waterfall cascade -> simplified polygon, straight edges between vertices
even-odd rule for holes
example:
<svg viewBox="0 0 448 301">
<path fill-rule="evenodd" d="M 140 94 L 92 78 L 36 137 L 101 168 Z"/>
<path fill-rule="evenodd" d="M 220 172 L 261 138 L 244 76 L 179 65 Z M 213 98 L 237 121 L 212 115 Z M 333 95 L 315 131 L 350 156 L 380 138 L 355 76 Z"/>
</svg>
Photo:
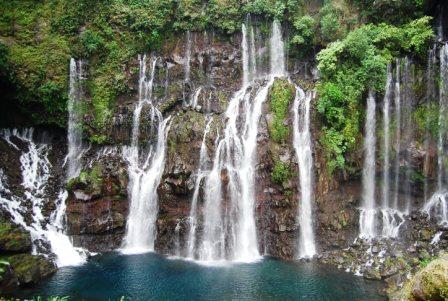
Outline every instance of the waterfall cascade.
<svg viewBox="0 0 448 301">
<path fill-rule="evenodd" d="M 398 209 L 398 202 L 390 203 L 391 186 L 390 182 L 391 178 L 390 174 L 391 166 L 391 142 L 390 127 L 391 117 L 390 119 L 391 102 L 394 88 L 392 68 L 389 64 L 387 72 L 387 78 L 383 103 L 383 156 L 382 193 L 381 215 L 382 217 L 382 237 L 390 237 L 394 238 L 398 237 L 400 228 L 404 221 L 404 213 Z M 399 156 L 400 141 L 399 140 L 401 128 L 397 127 L 397 135 L 396 148 L 398 149 L 397 156 Z M 394 183 L 398 184 L 399 161 L 397 161 L 395 174 L 397 181 Z M 400 110 L 398 101 L 396 108 L 396 115 L 398 121 L 399 119 Z M 396 95 L 395 99 L 399 99 L 400 95 Z M 396 191 L 396 196 L 398 200 L 398 191 Z M 399 66 L 397 66 L 397 73 L 399 69 Z"/>
<path fill-rule="evenodd" d="M 369 91 L 369 95 L 367 101 L 367 108 L 365 126 L 364 151 L 364 164 L 362 173 L 363 193 L 363 203 L 360 214 L 360 219 L 359 223 L 360 229 L 360 237 L 368 239 L 375 237 L 376 233 L 376 224 L 375 217 L 376 219 L 375 198 L 375 151 L 376 145 L 375 126 L 376 128 L 375 97 L 373 91 Z"/>
<path fill-rule="evenodd" d="M 186 253 L 188 258 L 194 259 L 195 254 L 196 242 L 196 230 L 198 222 L 198 217 L 197 206 L 199 195 L 200 186 L 203 180 L 209 172 L 206 165 L 207 164 L 208 156 L 206 140 L 208 134 L 210 130 L 210 126 L 213 119 L 212 117 L 209 117 L 205 127 L 202 141 L 200 151 L 199 164 L 198 169 L 196 173 L 195 185 L 192 198 L 191 203 L 189 218 L 189 228 Z"/>
<path fill-rule="evenodd" d="M 396 59 L 394 71 L 392 66 L 388 66 L 382 112 L 383 116 L 382 123 L 383 131 L 381 151 L 382 155 L 381 204 L 376 204 L 376 180 L 375 173 L 376 157 L 381 157 L 375 155 L 376 144 L 375 131 L 375 103 L 372 99 L 372 93 L 369 93 L 365 128 L 366 132 L 364 148 L 365 154 L 363 173 L 363 204 L 360 215 L 360 237 L 369 239 L 378 236 L 385 238 L 398 238 L 400 229 L 405 221 L 405 216 L 411 211 L 411 178 L 412 168 L 408 165 L 411 161 L 410 152 L 402 149 L 402 145 L 412 146 L 414 136 L 412 125 L 412 117 L 414 97 L 412 90 L 414 81 L 412 70 L 412 65 L 409 59 L 405 58 L 404 60 Z M 391 132 L 392 124 L 394 124 L 395 132 Z"/>
<path fill-rule="evenodd" d="M 437 99 L 437 93 L 436 84 L 434 80 L 436 75 L 437 53 L 437 48 L 435 44 L 428 53 L 428 57 L 426 75 L 426 108 L 429 112 L 433 104 L 433 100 Z M 430 123 L 431 122 L 429 116 L 427 116 L 425 122 L 425 136 L 424 147 L 426 151 L 424 163 L 424 172 L 425 176 L 424 185 L 424 200 L 428 200 L 429 196 L 430 187 L 428 177 L 429 177 L 430 159 L 430 146 L 431 142 Z"/>
<path fill-rule="evenodd" d="M 3 172 L 0 172 L 0 190 L 1 194 L 0 201 L 2 205 L 11 215 L 14 222 L 30 232 L 33 243 L 33 253 L 36 254 L 41 252 L 45 247 L 43 242 L 48 242 L 52 251 L 56 256 L 56 264 L 59 266 L 78 265 L 85 261 L 85 254 L 80 253 L 81 251 L 74 248 L 69 239 L 63 232 L 63 218 L 65 211 L 65 200 L 67 196 L 66 191 L 61 192 L 56 203 L 57 207 L 53 213 L 48 224 L 42 210 L 46 203 L 51 201 L 46 197 L 49 183 L 51 176 L 52 166 L 48 158 L 51 147 L 48 143 L 36 143 L 33 138 L 33 128 L 28 129 L 18 130 L 2 130 L 1 137 L 17 150 L 21 151 L 20 157 L 22 180 L 23 196 L 15 196 L 8 187 L 6 176 Z M 33 204 L 30 213 L 32 217 L 31 221 L 27 221 L 25 217 L 27 213 L 27 207 L 25 203 Z M 20 141 L 26 145 L 24 148 L 20 148 L 10 139 L 15 139 Z"/>
<path fill-rule="evenodd" d="M 228 105 L 225 115 L 227 119 L 223 137 L 218 143 L 213 161 L 213 166 L 206 178 L 204 196 L 205 194 L 203 235 L 198 252 L 199 259 L 205 261 L 211 261 L 227 259 L 246 262 L 258 259 L 260 255 L 258 248 L 257 235 L 255 220 L 255 172 L 258 126 L 263 104 L 267 97 L 269 89 L 274 81 L 274 76 L 285 76 L 284 51 L 279 22 L 273 22 L 270 46 L 271 72 L 262 86 L 257 86 L 255 80 L 258 75 L 253 73 L 256 62 L 255 51 L 251 45 L 255 45 L 247 37 L 251 35 L 252 29 L 249 33 L 246 25 L 242 25 L 243 37 L 242 41 L 243 63 L 243 79 L 242 88 L 234 94 Z M 223 188 L 222 177 L 223 172 L 225 172 L 228 184 Z M 224 195 L 230 199 L 226 204 L 223 199 Z"/>
<path fill-rule="evenodd" d="M 413 92 L 413 88 L 415 81 L 413 66 L 409 57 L 405 57 L 402 75 L 402 89 L 401 93 L 402 105 L 402 122 L 403 144 L 407 147 L 413 146 L 414 129 L 415 127 L 413 123 L 413 115 L 415 96 Z M 409 165 L 412 160 L 410 151 L 406 151 L 403 157 L 405 164 L 405 169 L 403 189 L 404 189 L 404 203 L 401 210 L 407 215 L 411 212 L 411 183 L 412 169 Z"/>
<path fill-rule="evenodd" d="M 130 199 L 130 209 L 126 227 L 126 232 L 123 243 L 123 252 L 128 253 L 137 253 L 150 251 L 154 251 L 154 243 L 156 232 L 156 220 L 158 212 L 158 201 L 157 188 L 160 182 L 164 168 L 165 158 L 166 139 L 169 129 L 169 122 L 170 118 L 163 119 L 162 115 L 152 103 L 152 94 L 154 77 L 156 65 L 156 59 L 151 60 L 151 67 L 149 80 L 147 77 L 146 66 L 146 55 L 139 56 L 140 67 L 139 90 L 139 100 L 134 110 L 131 145 L 123 148 L 123 156 L 128 164 L 129 180 L 128 188 Z M 156 127 L 156 141 L 152 142 L 150 141 L 146 147 L 142 147 L 139 142 L 139 132 L 141 113 L 145 106 L 149 106 L 151 125 Z"/>
<path fill-rule="evenodd" d="M 75 59 L 71 58 L 70 63 L 69 93 L 68 104 L 69 121 L 68 122 L 68 153 L 66 158 L 67 172 L 67 181 L 79 175 L 81 168 L 81 159 L 86 150 L 83 144 L 82 137 L 82 100 L 84 97 L 83 81 L 85 80 L 83 61 L 81 60 L 76 61 Z"/>
<path fill-rule="evenodd" d="M 299 257 L 313 257 L 316 253 L 316 249 L 314 237 L 312 204 L 313 200 L 313 164 L 310 128 L 310 104 L 313 97 L 311 92 L 305 94 L 301 88 L 295 85 L 296 92 L 293 110 L 294 115 L 293 134 L 293 141 L 299 167 L 300 196 L 300 200 L 298 208 L 298 217 L 300 229 L 299 240 Z"/>
<path fill-rule="evenodd" d="M 437 153 L 437 190 L 427 201 L 423 209 L 429 216 L 429 217 L 434 216 L 440 224 L 448 225 L 448 195 L 447 186 L 446 163 L 447 152 L 446 149 L 447 129 L 448 95 L 448 43 L 445 43 L 440 49 L 440 76 L 439 99 L 439 111 L 438 130 Z"/>
</svg>

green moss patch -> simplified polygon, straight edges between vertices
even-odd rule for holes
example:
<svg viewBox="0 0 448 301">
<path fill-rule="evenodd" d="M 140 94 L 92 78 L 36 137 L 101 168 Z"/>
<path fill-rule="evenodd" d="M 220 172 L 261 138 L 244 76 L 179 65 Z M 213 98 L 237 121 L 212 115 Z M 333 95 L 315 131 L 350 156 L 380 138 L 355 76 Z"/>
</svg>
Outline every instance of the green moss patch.
<svg viewBox="0 0 448 301">
<path fill-rule="evenodd" d="M 276 80 L 272 86 L 269 96 L 270 98 L 270 110 L 273 114 L 273 119 L 270 125 L 270 133 L 273 140 L 278 143 L 285 143 L 289 135 L 290 130 L 286 124 L 285 126 L 286 120 L 288 115 L 290 102 L 294 99 L 294 95 L 295 91 L 294 86 L 285 79 Z"/>
</svg>

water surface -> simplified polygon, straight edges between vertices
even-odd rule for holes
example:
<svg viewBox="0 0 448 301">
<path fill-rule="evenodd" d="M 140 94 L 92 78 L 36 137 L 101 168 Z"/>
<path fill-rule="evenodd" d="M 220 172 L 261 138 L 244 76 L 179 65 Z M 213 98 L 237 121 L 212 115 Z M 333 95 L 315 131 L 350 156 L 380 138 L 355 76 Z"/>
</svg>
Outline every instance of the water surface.
<svg viewBox="0 0 448 301">
<path fill-rule="evenodd" d="M 128 300 L 387 300 L 379 293 L 383 283 L 366 280 L 327 266 L 314 263 L 298 262 L 289 262 L 266 258 L 258 262 L 249 264 L 225 264 L 213 266 L 207 266 L 188 261 L 168 258 L 157 254 L 122 255 L 115 252 L 94 257 L 82 266 L 61 268 L 52 278 L 36 287 L 21 292 L 19 297 L 42 296 L 70 296 L 72 300 L 116 300 L 123 296 Z"/>
</svg>

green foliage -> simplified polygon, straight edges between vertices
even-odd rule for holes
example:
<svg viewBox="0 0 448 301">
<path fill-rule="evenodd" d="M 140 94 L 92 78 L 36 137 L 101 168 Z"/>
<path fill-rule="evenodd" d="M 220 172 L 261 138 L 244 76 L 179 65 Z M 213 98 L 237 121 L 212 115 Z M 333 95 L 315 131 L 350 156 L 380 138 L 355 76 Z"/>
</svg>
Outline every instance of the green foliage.
<svg viewBox="0 0 448 301">
<path fill-rule="evenodd" d="M 65 103 L 67 99 L 67 75 L 68 71 L 69 47 L 68 41 L 51 31 L 51 26 L 43 20 L 49 19 L 50 11 L 44 9 L 43 3 L 32 1 L 1 1 L 2 12 L 0 16 L 1 45 L 8 45 L 6 50 L 1 51 L 1 63 L 3 71 L 1 75 L 8 77 L 9 81 L 16 85 L 19 92 L 18 98 L 22 103 L 24 112 L 32 109 L 35 114 L 31 115 L 36 124 L 54 124 L 62 126 L 65 122 Z"/>
<path fill-rule="evenodd" d="M 285 1 L 279 0 L 256 0 L 252 1 L 247 1 L 247 2 L 244 8 L 247 13 L 251 13 L 261 15 L 266 15 L 272 18 L 278 19 L 279 20 L 283 19 L 286 8 L 286 4 Z"/>
<path fill-rule="evenodd" d="M 294 99 L 294 86 L 286 80 L 276 80 L 272 86 L 270 93 L 270 111 L 274 113 L 274 117 L 272 122 L 270 125 L 271 136 L 274 141 L 280 143 L 285 143 L 289 133 L 289 128 L 284 124 L 288 114 L 288 110 L 290 102 Z"/>
<path fill-rule="evenodd" d="M 101 191 L 103 179 L 103 166 L 99 164 L 95 164 L 91 169 L 81 171 L 78 177 L 70 180 L 67 185 L 67 190 L 74 190 L 79 184 L 83 187 L 87 187 L 86 189 L 91 193 L 100 193 Z"/>
<path fill-rule="evenodd" d="M 202 1 L 200 0 L 179 0 L 173 28 L 177 30 L 191 30 L 193 29 L 198 30 L 202 30 L 206 27 L 208 19 L 206 12 L 203 8 Z"/>
<path fill-rule="evenodd" d="M 317 86 L 320 98 L 316 108 L 325 121 L 320 141 L 323 145 L 329 169 L 332 172 L 335 168 L 346 169 L 346 153 L 353 150 L 360 135 L 359 131 L 360 117 L 360 107 L 368 89 L 382 92 L 386 78 L 387 64 L 391 62 L 393 57 L 412 52 L 414 56 L 424 55 L 426 46 L 433 36 L 429 17 L 425 17 L 402 26 L 398 27 L 385 24 L 376 25 L 370 24 L 362 26 L 352 31 L 342 40 L 331 43 L 317 55 L 319 69 L 322 75 L 322 82 Z"/>
<path fill-rule="evenodd" d="M 313 45 L 314 43 L 316 26 L 316 22 L 310 15 L 306 15 L 299 18 L 292 23 L 297 33 L 292 37 L 292 43 L 301 46 Z"/>
<path fill-rule="evenodd" d="M 421 268 L 426 268 L 424 267 L 428 266 L 429 263 L 435 259 L 436 258 L 430 257 L 429 258 L 425 258 L 419 261 L 421 262 L 419 264 Z"/>
<path fill-rule="evenodd" d="M 272 173 L 271 171 L 271 176 L 273 180 L 277 183 L 281 185 L 282 184 L 289 180 L 294 174 L 289 165 L 280 161 L 281 160 L 276 160 L 274 166 Z"/>
<path fill-rule="evenodd" d="M 438 137 L 439 122 L 439 109 L 438 105 L 434 103 L 430 103 L 429 105 L 423 105 L 418 107 L 414 112 L 414 119 L 416 122 L 418 131 L 424 135 L 427 129 L 434 140 Z"/>
<path fill-rule="evenodd" d="M 384 24 L 362 26 L 346 36 L 348 31 L 356 26 L 358 7 L 366 11 L 366 17 L 375 19 L 375 15 L 381 16 L 383 11 L 394 11 L 393 17 L 401 24 L 409 18 L 402 15 L 420 16 L 423 5 L 421 0 L 376 1 L 370 0 L 325 0 L 323 7 L 303 0 L 142 0 L 75 1 L 61 0 L 42 1 L 24 0 L 0 0 L 0 76 L 6 76 L 17 88 L 23 111 L 29 113 L 35 124 L 54 124 L 65 128 L 68 81 L 68 64 L 70 57 L 87 59 L 89 63 L 87 90 L 91 101 L 87 110 L 93 113 L 94 120 L 89 125 L 88 129 L 91 141 L 99 143 L 106 141 L 115 100 L 119 94 L 130 93 L 132 85 L 129 81 L 137 70 L 129 63 L 139 53 L 160 50 L 163 43 L 172 38 L 173 32 L 185 30 L 203 30 L 211 27 L 221 33 L 229 34 L 239 31 L 247 13 L 268 19 L 259 23 L 263 33 L 268 32 L 270 20 L 276 18 L 291 28 L 291 55 L 305 56 L 339 38 L 320 54 L 319 61 L 325 84 L 329 82 L 338 87 L 344 97 L 334 106 L 332 96 L 327 96 L 320 108 L 321 113 L 329 116 L 325 126 L 330 133 L 325 140 L 333 150 L 329 152 L 331 157 L 336 153 L 343 154 L 350 149 L 358 129 L 358 102 L 368 84 L 379 90 L 384 77 L 385 64 L 400 51 L 421 53 L 426 50 L 426 43 L 432 36 L 429 26 L 429 18 L 421 18 L 401 27 L 396 27 Z M 273 102 L 275 118 L 273 129 L 274 140 L 283 141 L 288 135 L 288 129 L 283 124 L 288 102 L 280 100 Z M 321 89 L 331 94 L 323 84 Z M 338 161 L 343 162 L 342 157 L 338 155 Z"/>
<path fill-rule="evenodd" d="M 85 54 L 90 55 L 96 53 L 101 50 L 105 43 L 103 39 L 99 33 L 90 29 L 86 29 L 88 30 L 83 31 L 80 36 L 80 42 L 82 46 Z"/>
<path fill-rule="evenodd" d="M 322 36 L 325 41 L 332 41 L 336 39 L 344 34 L 344 28 L 341 23 L 339 13 L 337 9 L 333 5 L 331 1 L 327 1 L 327 2 L 320 11 L 321 17 L 320 23 Z"/>
<path fill-rule="evenodd" d="M 358 6 L 362 15 L 367 21 L 376 23 L 385 22 L 393 24 L 402 24 L 416 18 L 422 17 L 424 13 L 424 0 L 396 0 L 392 1 L 388 0 L 352 0 Z"/>
</svg>

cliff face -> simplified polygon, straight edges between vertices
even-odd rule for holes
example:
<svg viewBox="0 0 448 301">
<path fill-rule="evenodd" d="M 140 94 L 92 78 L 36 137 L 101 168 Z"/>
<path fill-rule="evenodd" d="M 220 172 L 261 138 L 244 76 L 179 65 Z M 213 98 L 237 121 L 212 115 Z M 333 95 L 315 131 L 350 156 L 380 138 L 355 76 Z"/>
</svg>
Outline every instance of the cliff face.
<svg viewBox="0 0 448 301">
<path fill-rule="evenodd" d="M 158 188 L 159 202 L 156 249 L 162 253 L 174 254 L 178 242 L 182 253 L 185 249 L 189 224 L 188 219 L 199 159 L 200 149 L 207 120 L 212 117 L 209 133 L 205 140 L 209 157 L 207 167 L 211 166 L 216 147 L 216 138 L 220 135 L 226 119 L 223 113 L 231 96 L 241 85 L 242 69 L 242 56 L 239 44 L 241 37 L 236 35 L 224 42 L 203 33 L 191 33 L 191 55 L 189 69 L 189 80 L 185 78 L 186 55 L 188 44 L 185 37 L 180 37 L 165 46 L 163 53 L 157 55 L 154 88 L 154 96 L 158 107 L 165 116 L 172 116 L 167 141 L 167 155 L 162 179 Z M 134 94 L 121 96 L 116 104 L 112 126 L 109 130 L 112 146 L 92 145 L 86 157 L 91 163 L 71 187 L 67 211 L 69 233 L 75 237 L 75 243 L 94 251 L 109 250 L 119 247 L 125 228 L 128 203 L 127 190 L 127 173 L 119 145 L 129 144 L 132 128 L 132 112 L 137 99 L 137 86 L 133 86 Z M 293 258 L 297 253 L 298 224 L 297 220 L 300 195 L 298 163 L 292 145 L 292 100 L 288 104 L 288 114 L 283 124 L 290 129 L 285 141 L 279 143 L 274 141 L 270 127 L 273 117 L 270 97 L 264 105 L 257 138 L 256 197 L 256 218 L 259 249 L 268 254 L 283 258 Z M 322 148 L 319 142 L 321 124 L 315 108 L 317 98 L 312 100 L 312 117 L 311 124 L 314 166 L 314 225 L 319 253 L 335 250 L 341 250 L 349 246 L 357 238 L 362 188 L 360 174 L 362 163 L 362 144 L 351 156 L 350 160 L 357 162 L 358 168 L 349 175 L 341 173 L 329 174 Z M 307 91 L 314 88 L 315 75 L 312 61 L 303 62 L 289 61 L 288 68 L 291 78 Z M 290 169 L 290 175 L 280 183 L 273 178 L 273 171 L 278 160 Z M 411 153 L 416 169 L 422 169 L 425 154 L 420 146 L 403 151 Z M 142 143 L 154 139 L 154 133 L 144 117 L 142 118 L 139 137 Z M 413 208 L 421 208 L 423 203 L 421 189 L 415 188 Z M 199 212 L 203 211 L 203 192 L 201 188 L 199 195 Z M 196 95 L 197 107 L 186 106 Z M 135 73 L 130 75 L 129 82 L 139 83 Z M 377 174 L 381 174 L 381 166 L 377 166 Z M 434 153 L 428 157 L 434 163 Z M 84 119 L 88 122 L 90 116 L 86 115 Z M 413 231 L 410 225 L 405 231 Z M 227 175 L 221 174 L 224 182 Z M 403 235 L 413 239 L 414 235 Z M 202 228 L 199 222 L 199 234 Z"/>
<path fill-rule="evenodd" d="M 200 150 L 206 124 L 211 117 L 210 129 L 205 141 L 209 157 L 205 164 L 210 169 L 218 140 L 228 117 L 224 114 L 230 98 L 241 87 L 242 71 L 241 35 L 235 35 L 223 40 L 206 33 L 191 33 L 189 77 L 185 77 L 188 46 L 185 36 L 180 36 L 166 44 L 161 53 L 150 55 L 156 62 L 153 93 L 156 106 L 165 117 L 171 116 L 163 175 L 157 190 L 159 198 L 155 250 L 161 253 L 183 255 L 186 251 L 190 209 L 199 161 Z M 320 143 L 322 124 L 316 109 L 317 97 L 311 101 L 311 128 L 313 148 L 313 174 L 314 178 L 313 225 L 320 259 L 353 272 L 360 272 L 360 267 L 364 266 L 363 274 L 370 278 L 383 278 L 398 283 L 402 280 L 402 273 L 416 266 L 415 257 L 423 259 L 434 254 L 448 243 L 446 229 L 438 226 L 424 215 L 413 212 L 401 229 L 400 242 L 392 240 L 386 254 L 374 251 L 384 247 L 384 242 L 374 242 L 373 246 L 356 240 L 359 230 L 359 208 L 361 204 L 362 185 L 361 181 L 362 145 L 358 145 L 349 158 L 357 167 L 348 174 L 339 172 L 329 174 L 323 148 Z M 79 177 L 69 181 L 66 217 L 66 229 L 74 244 L 93 252 L 109 251 L 121 247 L 129 209 L 129 172 L 122 154 L 122 146 L 131 144 L 133 111 L 138 99 L 138 61 L 136 57 L 124 74 L 132 92 L 119 97 L 114 106 L 110 124 L 105 133 L 108 137 L 107 144 L 91 144 L 83 157 L 83 168 Z M 297 217 L 300 200 L 299 169 L 293 146 L 293 102 L 290 98 L 282 125 L 289 129 L 283 141 L 276 141 L 272 127 L 274 116 L 272 90 L 263 106 L 258 129 L 255 181 L 257 237 L 260 253 L 286 259 L 297 257 L 299 225 Z M 288 72 L 292 81 L 306 91 L 314 89 L 317 78 L 314 60 L 306 61 L 287 61 Z M 415 145 L 402 151 L 409 153 L 414 169 L 423 173 L 425 156 L 430 163 L 426 170 L 435 170 L 435 151 L 427 156 L 421 145 Z M 3 143 L 6 156 L 1 158 L 3 169 L 15 183 L 19 192 L 18 156 L 16 150 Z M 53 156 L 52 164 L 57 172 L 52 177 L 56 188 L 64 185 L 62 171 L 63 166 L 64 142 L 51 140 L 52 150 L 58 150 Z M 150 111 L 143 107 L 138 142 L 143 145 L 155 139 L 154 125 L 149 122 Z M 412 196 L 413 208 L 417 210 L 423 206 L 422 187 L 416 179 Z M 201 238 L 204 201 L 202 182 L 199 192 L 197 238 Z M 92 114 L 88 112 L 83 116 L 86 136 L 96 135 Z M 286 175 L 280 179 L 274 177 L 277 166 L 285 167 Z M 432 244 L 432 240 L 437 231 L 442 231 L 440 243 Z M 397 259 L 396 263 L 384 262 L 383 256 Z M 227 184 L 227 176 L 224 171 L 221 175 L 222 183 Z M 50 204 L 45 214 L 48 219 L 52 211 Z M 50 193 L 52 200 L 56 200 L 56 189 Z M 382 172 L 381 166 L 376 166 L 378 178 Z M 259 49 L 265 59 L 266 47 Z M 196 106 L 188 105 L 192 100 L 196 100 Z M 229 197 L 224 195 L 224 204 Z"/>
</svg>

